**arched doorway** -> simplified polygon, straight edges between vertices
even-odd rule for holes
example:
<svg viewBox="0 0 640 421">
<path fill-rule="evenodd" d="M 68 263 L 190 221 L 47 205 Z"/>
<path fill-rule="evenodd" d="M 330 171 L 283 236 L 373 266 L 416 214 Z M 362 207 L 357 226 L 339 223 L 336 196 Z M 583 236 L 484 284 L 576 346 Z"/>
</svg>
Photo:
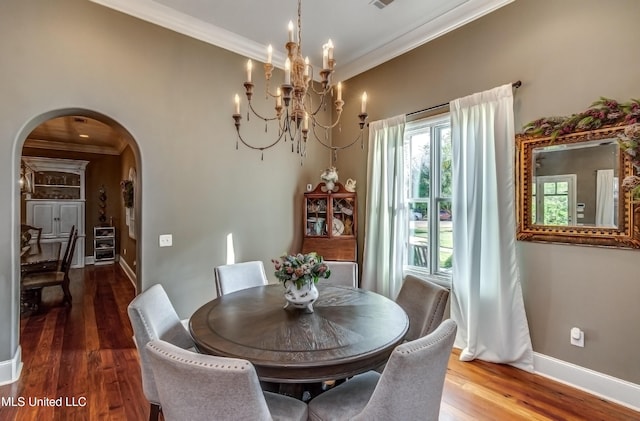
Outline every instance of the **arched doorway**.
<svg viewBox="0 0 640 421">
<path fill-rule="evenodd" d="M 117 231 L 115 254 L 120 259 L 119 263 L 134 283 L 136 290 L 140 289 L 140 271 L 136 256 L 140 255 L 140 246 L 136 240 L 139 236 L 140 229 L 141 189 L 142 185 L 140 152 L 137 142 L 123 125 L 106 115 L 90 110 L 78 108 L 68 108 L 49 111 L 37 116 L 25 124 L 16 141 L 15 154 L 16 168 L 22 168 L 27 172 L 31 171 L 32 184 L 48 187 L 39 192 L 31 191 L 28 195 L 19 192 L 14 219 L 14 226 L 26 221 L 27 202 L 65 200 L 67 196 L 64 187 L 57 189 L 48 186 L 58 184 L 54 178 L 43 179 L 40 172 L 40 179 L 35 182 L 33 169 L 27 168 L 25 162 L 27 157 L 43 157 L 50 160 L 82 160 L 88 162 L 86 180 L 83 185 L 84 195 L 84 233 L 86 261 L 78 265 L 95 263 L 93 228 L 102 225 L 114 225 Z M 120 184 L 124 180 L 129 180 L 135 184 L 135 207 L 125 211 Z M 15 281 L 16 289 L 20 290 L 20 279 L 17 275 Z M 16 253 L 15 262 L 21 258 Z M 136 223 L 129 223 L 129 218 Z"/>
</svg>

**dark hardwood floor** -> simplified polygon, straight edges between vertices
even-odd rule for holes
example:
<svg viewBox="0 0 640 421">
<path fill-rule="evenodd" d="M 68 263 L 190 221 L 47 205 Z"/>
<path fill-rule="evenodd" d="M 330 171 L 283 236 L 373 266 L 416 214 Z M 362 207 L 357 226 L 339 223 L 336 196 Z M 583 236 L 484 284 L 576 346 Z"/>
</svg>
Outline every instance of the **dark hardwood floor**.
<svg viewBox="0 0 640 421">
<path fill-rule="evenodd" d="M 48 288 L 43 294 L 44 305 L 39 313 L 21 318 L 21 341 L 24 365 L 20 381 L 0 388 L 0 421 L 21 420 L 45 421 L 50 420 L 148 420 L 149 405 L 143 395 L 137 355 L 126 310 L 134 294 L 132 285 L 117 264 L 71 270 L 73 307 L 62 306 L 62 292 L 60 288 Z M 459 362 L 455 350 L 450 360 L 441 410 L 441 421 L 513 420 L 640 420 L 640 414 L 575 389 L 511 367 L 477 361 L 469 363 Z"/>
</svg>

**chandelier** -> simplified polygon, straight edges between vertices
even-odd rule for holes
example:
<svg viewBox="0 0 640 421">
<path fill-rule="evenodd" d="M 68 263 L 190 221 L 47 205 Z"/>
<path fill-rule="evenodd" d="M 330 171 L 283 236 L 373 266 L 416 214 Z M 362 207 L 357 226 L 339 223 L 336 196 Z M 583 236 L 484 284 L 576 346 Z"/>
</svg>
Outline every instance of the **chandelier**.
<svg viewBox="0 0 640 421">
<path fill-rule="evenodd" d="M 367 97 L 366 91 L 362 95 L 362 101 L 359 116 L 359 134 L 351 143 L 341 146 L 334 146 L 328 143 L 329 132 L 339 124 L 344 105 L 341 82 L 334 84 L 332 78 L 336 62 L 333 56 L 334 48 L 331 40 L 322 46 L 322 67 L 319 71 L 320 83 L 314 83 L 314 68 L 310 63 L 308 57 L 302 58 L 301 0 L 298 0 L 297 27 L 297 35 L 290 20 L 288 27 L 288 41 L 285 45 L 287 52 L 287 56 L 284 66 L 284 83 L 278 86 L 274 93 L 269 89 L 273 70 L 272 58 L 273 50 L 270 44 L 267 49 L 267 59 L 264 65 L 266 99 L 273 98 L 275 105 L 275 114 L 269 117 L 263 116 L 255 110 L 252 103 L 253 89 L 252 77 L 253 63 L 249 59 L 247 63 L 247 79 L 244 84 L 248 105 L 246 120 L 250 121 L 250 114 L 265 122 L 265 133 L 269 122 L 277 122 L 278 132 L 274 140 L 265 146 L 256 146 L 249 143 L 240 133 L 241 120 L 240 107 L 241 103 L 239 95 L 235 94 L 235 110 L 233 117 L 237 133 L 236 150 L 239 145 L 238 141 L 250 149 L 261 151 L 263 161 L 265 150 L 273 147 L 281 141 L 291 143 L 291 150 L 297 154 L 301 160 L 306 156 L 306 145 L 310 132 L 321 145 L 333 152 L 333 161 L 337 160 L 337 151 L 351 147 L 360 139 L 362 149 L 364 145 L 363 133 L 367 117 L 366 109 Z M 325 111 L 332 100 L 335 107 L 335 120 L 323 124 L 319 118 L 319 112 Z"/>
</svg>

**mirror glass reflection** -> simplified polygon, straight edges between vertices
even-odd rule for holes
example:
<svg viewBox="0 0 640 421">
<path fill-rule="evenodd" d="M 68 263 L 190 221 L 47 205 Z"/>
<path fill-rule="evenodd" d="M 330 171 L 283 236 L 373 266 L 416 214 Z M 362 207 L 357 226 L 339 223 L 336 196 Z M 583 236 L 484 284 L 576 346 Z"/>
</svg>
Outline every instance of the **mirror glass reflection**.
<svg viewBox="0 0 640 421">
<path fill-rule="evenodd" d="M 570 144 L 553 144 L 532 148 L 530 215 L 532 225 L 561 226 L 587 226 L 607 228 L 617 228 L 619 216 L 619 173 L 620 153 L 618 144 L 615 137 Z"/>
</svg>

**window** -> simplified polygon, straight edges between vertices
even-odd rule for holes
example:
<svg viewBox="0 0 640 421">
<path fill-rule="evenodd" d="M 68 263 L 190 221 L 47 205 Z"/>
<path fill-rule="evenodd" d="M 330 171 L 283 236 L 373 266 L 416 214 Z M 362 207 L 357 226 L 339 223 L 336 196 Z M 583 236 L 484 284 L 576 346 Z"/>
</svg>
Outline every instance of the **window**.
<svg viewBox="0 0 640 421">
<path fill-rule="evenodd" d="M 542 176 L 536 177 L 532 196 L 535 207 L 532 215 L 534 224 L 567 226 L 576 224 L 576 197 L 575 193 L 576 177 L 575 173 L 566 175 Z"/>
<path fill-rule="evenodd" d="M 430 275 L 450 277 L 452 268 L 453 246 L 453 232 L 451 198 L 452 188 L 452 148 L 449 114 L 407 123 L 405 130 L 405 198 L 408 208 L 408 240 L 405 266 L 407 270 L 420 272 Z"/>
</svg>

